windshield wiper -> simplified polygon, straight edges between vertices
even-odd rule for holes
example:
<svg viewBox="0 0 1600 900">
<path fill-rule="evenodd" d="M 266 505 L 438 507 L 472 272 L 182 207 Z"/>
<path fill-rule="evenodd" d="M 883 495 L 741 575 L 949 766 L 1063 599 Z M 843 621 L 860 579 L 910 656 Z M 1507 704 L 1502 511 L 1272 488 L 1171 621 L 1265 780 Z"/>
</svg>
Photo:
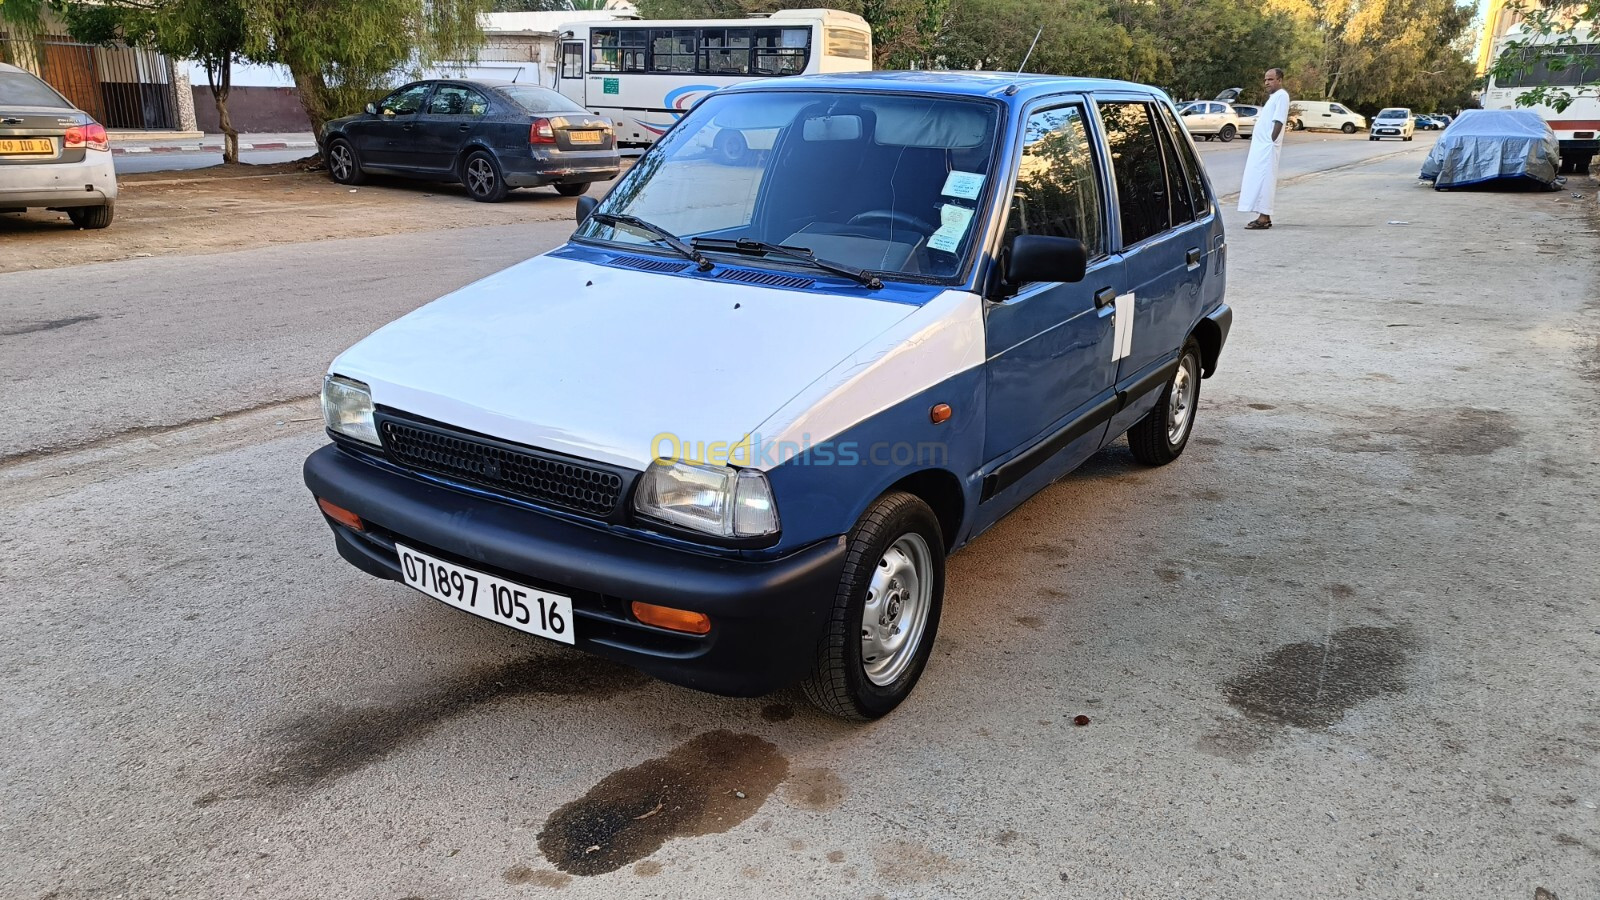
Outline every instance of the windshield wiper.
<svg viewBox="0 0 1600 900">
<path fill-rule="evenodd" d="M 712 269 L 715 265 L 695 248 L 685 243 L 670 231 L 638 217 L 632 215 L 595 212 L 589 216 L 600 224 L 614 226 L 628 226 L 645 232 L 654 236 L 674 250 L 697 264 L 698 270 L 704 272 Z"/>
<path fill-rule="evenodd" d="M 746 238 L 733 240 L 705 238 L 697 238 L 692 241 L 693 248 L 698 250 L 702 248 L 715 251 L 726 251 L 763 256 L 778 256 L 800 261 L 822 270 L 848 277 L 873 290 L 880 289 L 883 285 L 878 275 L 867 270 L 821 259 L 807 248 L 773 244 Z"/>
</svg>

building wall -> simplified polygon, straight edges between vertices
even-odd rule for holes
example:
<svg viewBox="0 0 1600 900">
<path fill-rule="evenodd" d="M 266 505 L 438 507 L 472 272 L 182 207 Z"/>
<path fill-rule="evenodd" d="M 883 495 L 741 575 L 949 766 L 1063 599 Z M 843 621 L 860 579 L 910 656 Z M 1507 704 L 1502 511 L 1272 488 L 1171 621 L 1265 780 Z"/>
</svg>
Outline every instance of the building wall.
<svg viewBox="0 0 1600 900">
<path fill-rule="evenodd" d="M 311 125 L 295 90 L 289 87 L 253 86 L 233 86 L 231 90 L 228 104 L 231 122 L 236 130 L 242 133 L 255 132 L 310 132 Z M 198 129 L 208 133 L 221 133 L 219 118 L 210 88 L 203 82 L 192 87 L 195 117 Z"/>
</svg>

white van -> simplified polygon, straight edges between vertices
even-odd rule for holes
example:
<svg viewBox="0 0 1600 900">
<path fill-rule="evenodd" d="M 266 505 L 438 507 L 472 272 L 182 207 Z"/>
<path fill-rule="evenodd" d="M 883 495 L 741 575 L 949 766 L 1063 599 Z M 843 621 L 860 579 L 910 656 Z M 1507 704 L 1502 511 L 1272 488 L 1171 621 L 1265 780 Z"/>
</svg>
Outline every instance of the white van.
<svg viewBox="0 0 1600 900">
<path fill-rule="evenodd" d="M 1337 102 L 1312 100 L 1296 100 L 1291 102 L 1289 120 L 1292 130 L 1339 130 L 1346 134 L 1352 134 L 1367 127 L 1367 122 L 1364 116 Z"/>
</svg>

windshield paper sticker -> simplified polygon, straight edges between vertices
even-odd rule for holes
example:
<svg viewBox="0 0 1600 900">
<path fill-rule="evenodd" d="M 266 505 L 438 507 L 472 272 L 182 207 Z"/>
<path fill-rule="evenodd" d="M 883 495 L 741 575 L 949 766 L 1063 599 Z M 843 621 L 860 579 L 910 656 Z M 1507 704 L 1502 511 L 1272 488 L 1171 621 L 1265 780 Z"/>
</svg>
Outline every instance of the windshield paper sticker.
<svg viewBox="0 0 1600 900">
<path fill-rule="evenodd" d="M 928 248 L 948 253 L 955 253 L 970 224 L 974 214 L 973 210 L 951 204 L 946 204 L 941 207 L 941 227 L 928 238 Z"/>
<path fill-rule="evenodd" d="M 970 200 L 977 199 L 985 179 L 985 175 L 958 171 L 951 171 L 948 175 L 942 191 L 943 195 Z"/>
</svg>

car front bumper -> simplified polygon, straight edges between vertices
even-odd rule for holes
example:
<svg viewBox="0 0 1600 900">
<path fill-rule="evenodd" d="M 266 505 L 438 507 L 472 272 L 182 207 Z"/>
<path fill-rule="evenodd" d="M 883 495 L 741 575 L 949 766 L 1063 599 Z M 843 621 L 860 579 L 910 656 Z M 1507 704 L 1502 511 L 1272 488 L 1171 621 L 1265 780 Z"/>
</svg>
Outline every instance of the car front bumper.
<svg viewBox="0 0 1600 900">
<path fill-rule="evenodd" d="M 394 542 L 503 578 L 572 597 L 577 648 L 639 668 L 663 680 L 718 694 L 741 696 L 761 695 L 798 680 L 811 670 L 843 571 L 846 550 L 843 535 L 770 561 L 748 561 L 659 545 L 416 478 L 330 444 L 312 453 L 303 466 L 304 481 L 315 495 L 360 516 L 367 528 L 361 532 L 329 519 L 339 552 L 348 562 L 376 577 L 402 581 Z M 699 637 L 645 625 L 631 615 L 632 600 L 705 613 L 713 624 L 709 633 Z"/>
<path fill-rule="evenodd" d="M 621 171 L 621 158 L 616 150 L 587 150 L 581 151 L 559 150 L 549 151 L 535 148 L 529 156 L 502 155 L 500 159 L 506 184 L 516 187 L 529 187 L 553 184 L 576 184 L 614 179 Z"/>
<path fill-rule="evenodd" d="M 70 163 L 0 166 L 0 208 L 57 208 L 62 209 L 101 206 L 117 197 L 117 186 L 111 152 L 105 151 L 88 151 L 85 160 Z"/>
</svg>

